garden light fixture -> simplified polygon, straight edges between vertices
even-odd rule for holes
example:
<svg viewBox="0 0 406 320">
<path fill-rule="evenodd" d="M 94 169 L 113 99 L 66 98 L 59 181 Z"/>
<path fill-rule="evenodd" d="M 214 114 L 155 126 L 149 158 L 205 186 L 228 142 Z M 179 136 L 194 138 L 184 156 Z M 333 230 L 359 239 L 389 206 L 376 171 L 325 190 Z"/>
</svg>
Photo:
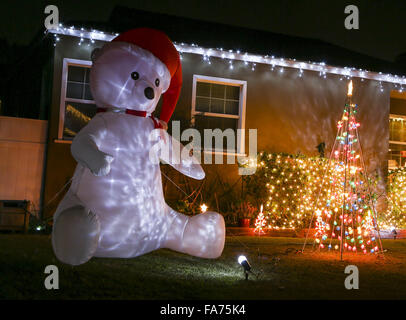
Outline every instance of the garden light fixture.
<svg viewBox="0 0 406 320">
<path fill-rule="evenodd" d="M 251 272 L 251 266 L 248 261 L 246 257 L 243 255 L 242 255 L 238 257 L 238 263 L 243 267 L 245 276 L 245 279 L 248 280 L 248 273 Z"/>
</svg>

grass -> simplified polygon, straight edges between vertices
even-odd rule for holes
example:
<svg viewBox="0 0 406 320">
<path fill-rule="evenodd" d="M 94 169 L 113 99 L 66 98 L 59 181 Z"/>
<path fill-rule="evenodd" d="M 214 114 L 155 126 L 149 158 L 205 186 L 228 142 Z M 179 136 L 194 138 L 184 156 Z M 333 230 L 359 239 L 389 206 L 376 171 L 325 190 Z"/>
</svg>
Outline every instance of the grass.
<svg viewBox="0 0 406 320">
<path fill-rule="evenodd" d="M 338 255 L 333 253 L 312 253 L 296 254 L 294 249 L 300 249 L 304 239 L 287 238 L 227 237 L 223 255 L 217 260 L 205 260 L 166 250 L 159 250 L 134 259 L 108 259 L 94 258 L 84 265 L 73 267 L 59 263 L 53 255 L 49 236 L 38 235 L 0 234 L 0 299 L 246 299 L 406 299 L 406 240 L 384 240 L 384 247 L 388 250 L 383 258 L 373 255 L 345 255 L 344 261 L 340 261 Z M 358 265 L 360 277 L 360 290 L 345 290 L 344 285 L 344 268 L 350 264 Z M 59 267 L 59 290 L 48 290 L 44 289 L 45 265 L 53 264 Z M 258 277 L 252 276 L 245 282 L 241 268 L 236 261 L 239 254 L 246 255 Z"/>
</svg>

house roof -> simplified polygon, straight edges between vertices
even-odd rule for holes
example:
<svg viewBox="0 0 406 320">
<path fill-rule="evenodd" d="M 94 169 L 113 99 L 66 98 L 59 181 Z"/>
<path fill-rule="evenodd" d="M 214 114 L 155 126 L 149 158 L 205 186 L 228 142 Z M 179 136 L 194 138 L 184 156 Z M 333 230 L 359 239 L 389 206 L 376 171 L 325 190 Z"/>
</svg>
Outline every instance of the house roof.
<svg viewBox="0 0 406 320">
<path fill-rule="evenodd" d="M 293 67 L 315 71 L 340 74 L 347 76 L 354 76 L 402 84 L 406 84 L 406 65 L 390 62 L 365 55 L 319 40 L 278 34 L 259 30 L 250 29 L 162 14 L 149 12 L 118 6 L 113 10 L 109 20 L 105 22 L 94 22 L 72 21 L 66 25 L 101 30 L 112 33 L 110 37 L 104 35 L 100 38 L 93 35 L 94 39 L 109 40 L 116 34 L 132 28 L 141 27 L 149 27 L 162 30 L 174 41 L 178 43 L 178 50 L 200 54 L 247 61 L 251 63 L 266 63 L 280 66 Z M 372 70 L 367 76 L 365 70 Z M 212 48 L 208 54 L 207 48 Z M 248 53 L 250 58 L 246 58 Z"/>
</svg>

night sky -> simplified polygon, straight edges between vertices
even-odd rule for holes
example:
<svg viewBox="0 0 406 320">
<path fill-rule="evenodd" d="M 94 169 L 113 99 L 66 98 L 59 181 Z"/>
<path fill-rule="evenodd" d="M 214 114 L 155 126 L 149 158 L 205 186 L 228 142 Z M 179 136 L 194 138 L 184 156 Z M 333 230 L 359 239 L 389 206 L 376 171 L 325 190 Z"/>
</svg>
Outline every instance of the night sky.
<svg viewBox="0 0 406 320">
<path fill-rule="evenodd" d="M 0 4 L 0 38 L 5 38 L 11 43 L 28 44 L 36 33 L 43 28 L 43 23 L 45 16 L 43 12 L 46 5 L 51 4 L 57 5 L 59 9 L 61 22 L 72 20 L 95 21 L 106 21 L 115 5 L 120 5 L 143 10 L 238 26 L 265 30 L 283 34 L 319 39 L 382 59 L 393 61 L 397 55 L 406 52 L 406 0 L 398 0 L 336 1 L 297 0 L 237 1 L 207 0 L 203 1 L 181 0 L 173 1 L 153 0 L 65 1 L 2 0 Z M 344 25 L 344 20 L 346 16 L 343 9 L 350 4 L 357 5 L 360 12 L 360 30 L 345 30 Z"/>
</svg>

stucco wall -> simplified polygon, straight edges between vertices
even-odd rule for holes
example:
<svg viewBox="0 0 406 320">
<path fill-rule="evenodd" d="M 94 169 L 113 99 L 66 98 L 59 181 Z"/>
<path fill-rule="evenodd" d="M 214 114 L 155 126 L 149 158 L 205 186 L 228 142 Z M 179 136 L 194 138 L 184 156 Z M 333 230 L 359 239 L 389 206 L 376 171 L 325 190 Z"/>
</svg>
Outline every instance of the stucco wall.
<svg viewBox="0 0 406 320">
<path fill-rule="evenodd" d="M 336 134 L 336 123 L 341 117 L 345 102 L 348 82 L 339 80 L 340 76 L 328 75 L 325 80 L 315 72 L 307 72 L 300 78 L 297 70 L 285 68 L 283 73 L 279 72 L 277 68 L 273 72 L 268 65 L 257 65 L 255 71 L 242 63 L 234 63 L 234 69 L 230 70 L 226 61 L 212 59 L 211 65 L 204 63 L 201 56 L 195 55 L 184 55 L 182 62 L 184 81 L 181 98 L 173 118 L 190 117 L 190 111 L 193 74 L 199 74 L 247 81 L 248 85 L 246 115 L 246 128 L 258 129 L 258 150 L 266 149 L 272 151 L 294 153 L 300 152 L 309 155 L 318 155 L 316 147 L 323 140 L 326 144 L 326 153 L 330 150 Z M 378 167 L 384 167 L 388 149 L 388 123 L 390 94 L 389 90 L 379 91 L 379 82 L 355 79 L 353 101 L 359 105 L 360 134 L 367 162 L 371 169 Z"/>
<path fill-rule="evenodd" d="M 35 211 L 39 210 L 41 203 L 42 182 L 44 170 L 44 161 L 46 145 L 47 125 L 47 121 L 43 120 L 9 117 L 0 116 L 0 200 L 29 200 L 31 210 Z"/>
</svg>

